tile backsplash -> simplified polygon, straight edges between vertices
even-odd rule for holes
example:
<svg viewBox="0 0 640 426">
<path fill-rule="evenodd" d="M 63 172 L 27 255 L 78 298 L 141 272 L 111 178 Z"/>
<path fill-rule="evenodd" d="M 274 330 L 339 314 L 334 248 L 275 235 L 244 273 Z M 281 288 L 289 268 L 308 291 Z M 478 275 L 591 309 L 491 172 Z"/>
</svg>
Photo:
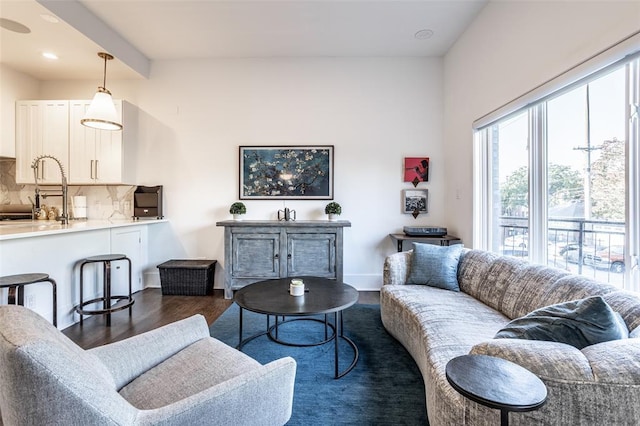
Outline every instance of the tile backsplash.
<svg viewBox="0 0 640 426">
<path fill-rule="evenodd" d="M 131 218 L 133 211 L 133 194 L 136 187 L 128 185 L 95 185 L 87 186 L 69 185 L 68 191 L 69 204 L 68 208 L 71 215 L 72 209 L 71 203 L 74 196 L 87 196 L 87 219 L 126 219 Z M 15 177 L 15 170 L 16 160 L 9 158 L 0 158 L 0 204 L 32 204 L 35 194 L 35 185 L 28 185 L 16 184 Z M 41 204 L 60 208 L 62 204 L 60 197 L 50 197 L 41 200 Z M 45 192 L 60 192 L 60 186 L 39 186 Z"/>
</svg>

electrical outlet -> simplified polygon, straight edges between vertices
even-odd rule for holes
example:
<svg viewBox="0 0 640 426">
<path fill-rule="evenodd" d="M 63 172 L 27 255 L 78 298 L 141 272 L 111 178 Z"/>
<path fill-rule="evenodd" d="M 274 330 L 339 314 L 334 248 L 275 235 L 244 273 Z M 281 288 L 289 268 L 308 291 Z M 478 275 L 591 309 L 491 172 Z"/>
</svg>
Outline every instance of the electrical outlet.
<svg viewBox="0 0 640 426">
<path fill-rule="evenodd" d="M 26 299 L 26 307 L 30 309 L 36 308 L 35 307 L 36 301 L 36 297 L 35 294 L 29 294 Z"/>
<path fill-rule="evenodd" d="M 130 201 L 125 201 L 124 203 L 124 207 L 125 211 L 129 211 L 131 209 L 131 205 Z"/>
<path fill-rule="evenodd" d="M 112 205 L 114 210 L 119 210 L 120 206 L 120 205 L 119 201 L 113 201 Z"/>
</svg>

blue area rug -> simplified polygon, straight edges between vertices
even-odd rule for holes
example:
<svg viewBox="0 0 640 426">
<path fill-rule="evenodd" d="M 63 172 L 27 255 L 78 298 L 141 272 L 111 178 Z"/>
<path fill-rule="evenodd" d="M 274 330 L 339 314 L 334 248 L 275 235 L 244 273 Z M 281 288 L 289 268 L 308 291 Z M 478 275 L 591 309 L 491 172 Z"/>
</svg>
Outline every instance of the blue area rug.
<svg viewBox="0 0 640 426">
<path fill-rule="evenodd" d="M 288 355 L 298 362 L 295 385 L 293 413 L 289 425 L 427 425 L 424 385 L 421 375 L 414 361 L 402 345 L 387 333 L 381 322 L 379 305 L 367 305 L 357 304 L 344 311 L 344 334 L 353 340 L 359 348 L 360 355 L 356 367 L 345 376 L 334 380 L 334 343 L 308 347 L 294 347 L 277 344 L 264 335 L 245 344 L 242 351 L 263 364 Z M 324 340 L 324 327 L 322 323 L 307 321 L 294 321 L 280 326 L 279 338 L 289 341 L 304 342 Z M 239 308 L 234 303 L 210 328 L 212 336 L 234 347 L 238 345 Z M 266 316 L 244 311 L 244 338 L 266 329 Z M 339 367 L 341 371 L 350 365 L 353 356 L 353 349 L 341 339 Z"/>
</svg>

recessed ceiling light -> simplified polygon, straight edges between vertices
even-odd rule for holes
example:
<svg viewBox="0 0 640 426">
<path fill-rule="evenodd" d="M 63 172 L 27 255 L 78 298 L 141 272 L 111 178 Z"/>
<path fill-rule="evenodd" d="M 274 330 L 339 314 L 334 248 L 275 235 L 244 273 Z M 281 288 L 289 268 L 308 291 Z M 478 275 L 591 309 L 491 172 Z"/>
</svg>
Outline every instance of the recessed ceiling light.
<svg viewBox="0 0 640 426">
<path fill-rule="evenodd" d="M 56 17 L 52 15 L 46 14 L 41 14 L 40 17 L 44 20 L 51 23 L 59 23 L 59 19 Z"/>
<path fill-rule="evenodd" d="M 43 52 L 42 55 L 44 58 L 53 60 L 57 60 L 58 58 L 58 57 L 55 53 L 49 52 Z"/>
<path fill-rule="evenodd" d="M 434 35 L 434 31 L 430 29 L 424 29 L 417 31 L 414 35 L 415 38 L 419 40 L 423 40 L 431 38 Z"/>
<path fill-rule="evenodd" d="M 26 26 L 18 22 L 8 19 L 4 18 L 0 18 L 0 27 L 16 33 L 27 34 L 32 31 Z"/>
</svg>

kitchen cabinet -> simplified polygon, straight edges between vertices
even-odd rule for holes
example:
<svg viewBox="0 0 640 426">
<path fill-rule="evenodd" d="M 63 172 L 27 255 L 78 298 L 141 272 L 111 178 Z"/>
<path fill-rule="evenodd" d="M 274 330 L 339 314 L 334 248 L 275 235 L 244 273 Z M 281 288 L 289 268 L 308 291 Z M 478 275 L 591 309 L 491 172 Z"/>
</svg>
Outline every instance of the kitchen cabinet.
<svg viewBox="0 0 640 426">
<path fill-rule="evenodd" d="M 136 184 L 135 173 L 137 125 L 137 109 L 127 101 L 113 100 L 124 126 L 123 131 L 108 131 L 89 128 L 80 124 L 80 120 L 90 104 L 91 100 L 72 100 L 54 101 L 16 101 L 16 184 L 34 184 L 34 172 L 30 165 L 36 157 L 43 154 L 51 155 L 57 158 L 63 166 L 69 184 L 81 185 L 94 184 Z M 61 178 L 58 166 L 52 159 L 44 159 L 39 162 L 37 170 L 39 184 L 60 184 Z"/>
<path fill-rule="evenodd" d="M 135 156 L 133 135 L 136 124 L 132 116 L 133 108 L 131 104 L 121 100 L 114 100 L 117 113 L 123 124 L 123 131 L 109 131 L 90 128 L 82 125 L 80 121 L 84 116 L 91 102 L 90 100 L 70 100 L 69 143 L 69 183 L 74 184 L 135 184 L 135 169 L 133 163 Z"/>
<path fill-rule="evenodd" d="M 46 158 L 39 161 L 35 170 L 31 166 L 35 158 L 44 154 L 53 156 L 61 162 L 66 174 L 68 170 L 69 134 L 69 114 L 68 101 L 62 100 L 52 100 L 48 101 L 36 100 L 16 101 L 16 184 L 34 184 L 36 176 L 39 184 L 61 184 L 61 176 L 58 164 L 52 159 Z"/>
<path fill-rule="evenodd" d="M 147 265 L 146 250 L 144 249 L 147 245 L 147 226 L 131 226 L 111 229 L 111 253 L 124 254 L 131 260 L 132 291 L 136 292 L 143 289 L 143 266 Z M 128 284 L 129 274 L 127 262 L 121 261 L 119 262 L 114 262 L 115 267 L 112 270 L 112 294 L 119 295 L 124 295 L 128 294 Z"/>
<path fill-rule="evenodd" d="M 233 291 L 253 282 L 292 276 L 315 276 L 343 281 L 343 228 L 352 225 L 347 221 L 223 221 L 216 224 L 225 228 L 225 298 L 233 298 Z"/>
</svg>

